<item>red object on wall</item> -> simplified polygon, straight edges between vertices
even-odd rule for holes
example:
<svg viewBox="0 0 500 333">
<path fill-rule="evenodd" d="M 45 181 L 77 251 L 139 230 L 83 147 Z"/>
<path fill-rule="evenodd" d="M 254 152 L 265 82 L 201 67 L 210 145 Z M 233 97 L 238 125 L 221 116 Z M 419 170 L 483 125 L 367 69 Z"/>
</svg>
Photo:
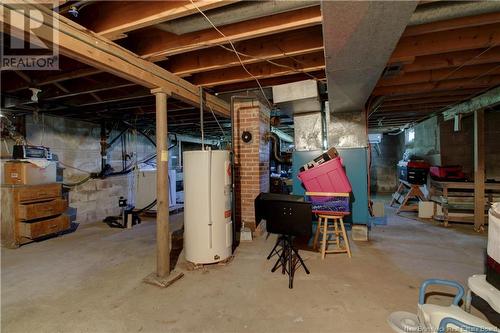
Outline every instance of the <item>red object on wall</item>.
<svg viewBox="0 0 500 333">
<path fill-rule="evenodd" d="M 308 192 L 335 192 L 340 193 L 352 191 L 351 185 L 347 177 L 343 168 L 342 162 L 339 156 L 320 165 L 299 173 L 298 177 L 302 182 Z"/>
</svg>

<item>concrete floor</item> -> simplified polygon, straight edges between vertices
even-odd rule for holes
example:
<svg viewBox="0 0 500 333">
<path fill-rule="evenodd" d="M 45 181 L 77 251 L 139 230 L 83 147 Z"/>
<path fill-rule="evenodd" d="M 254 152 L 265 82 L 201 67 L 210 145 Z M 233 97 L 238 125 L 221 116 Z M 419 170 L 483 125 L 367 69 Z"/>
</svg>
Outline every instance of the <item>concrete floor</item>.
<svg viewBox="0 0 500 333">
<path fill-rule="evenodd" d="M 144 277 L 153 271 L 155 264 L 155 224 L 146 222 L 130 230 L 111 229 L 100 223 L 84 226 L 71 234 L 24 246 L 15 250 L 2 249 L 1 278 L 1 325 L 4 332 L 276 332 L 390 332 L 385 318 L 393 311 L 400 310 L 415 312 L 419 285 L 423 279 L 432 277 L 454 279 L 464 283 L 469 275 L 482 272 L 487 236 L 473 233 L 470 226 L 457 226 L 447 229 L 431 224 L 395 216 L 391 213 L 386 226 L 377 226 L 372 229 L 370 242 L 352 242 L 353 258 L 349 259 L 344 255 L 330 255 L 323 262 L 315 252 L 301 252 L 312 273 L 308 276 L 301 270 L 296 273 L 295 289 L 289 291 L 286 278 L 279 273 L 270 273 L 273 262 L 264 260 L 275 239 L 262 237 L 251 243 L 243 243 L 237 250 L 235 259 L 228 265 L 187 272 L 183 278 L 167 289 L 162 289 L 140 282 Z M 430 300 L 439 303 L 451 301 L 448 297 L 434 296 Z M 174 224 L 178 226 L 183 220 L 180 214 Z"/>
</svg>

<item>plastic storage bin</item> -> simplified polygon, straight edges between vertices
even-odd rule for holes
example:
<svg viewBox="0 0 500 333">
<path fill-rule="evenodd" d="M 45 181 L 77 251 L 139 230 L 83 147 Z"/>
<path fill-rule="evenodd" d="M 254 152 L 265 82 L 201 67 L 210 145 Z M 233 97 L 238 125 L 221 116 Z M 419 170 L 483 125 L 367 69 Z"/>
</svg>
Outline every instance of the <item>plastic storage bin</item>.
<svg viewBox="0 0 500 333">
<path fill-rule="evenodd" d="M 309 197 L 312 205 L 312 209 L 313 213 L 318 214 L 325 214 L 346 215 L 350 213 L 349 197 L 337 196 L 331 197 Z"/>
<path fill-rule="evenodd" d="M 308 192 L 351 192 L 352 190 L 351 185 L 345 173 L 340 157 L 337 157 L 317 166 L 299 173 L 298 177 L 301 181 Z"/>
</svg>

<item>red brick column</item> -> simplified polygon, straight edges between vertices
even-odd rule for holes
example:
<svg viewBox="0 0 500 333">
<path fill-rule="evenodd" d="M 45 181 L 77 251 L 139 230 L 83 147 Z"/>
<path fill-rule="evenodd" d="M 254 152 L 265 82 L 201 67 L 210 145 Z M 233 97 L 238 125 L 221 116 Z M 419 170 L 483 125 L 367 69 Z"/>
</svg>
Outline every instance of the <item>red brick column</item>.
<svg viewBox="0 0 500 333">
<path fill-rule="evenodd" d="M 238 231 L 242 221 L 248 227 L 254 230 L 256 225 L 254 206 L 254 200 L 259 193 L 269 191 L 269 163 L 270 145 L 263 138 L 264 134 L 269 131 L 270 125 L 270 113 L 268 108 L 256 100 L 252 101 L 245 100 L 240 102 L 236 101 L 234 108 L 234 134 L 235 164 L 234 168 L 235 172 L 235 198 L 236 216 L 235 220 Z M 252 135 L 252 140 L 246 144 L 241 137 L 244 131 L 249 131 Z"/>
</svg>

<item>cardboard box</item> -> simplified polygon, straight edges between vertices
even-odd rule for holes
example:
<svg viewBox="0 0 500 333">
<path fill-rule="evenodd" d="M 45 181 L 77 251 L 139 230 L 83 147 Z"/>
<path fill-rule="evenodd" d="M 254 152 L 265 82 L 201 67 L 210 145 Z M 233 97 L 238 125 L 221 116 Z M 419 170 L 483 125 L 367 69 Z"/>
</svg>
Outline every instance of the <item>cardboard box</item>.
<svg viewBox="0 0 500 333">
<path fill-rule="evenodd" d="M 5 184 L 22 185 L 34 185 L 54 183 L 56 182 L 56 163 L 52 162 L 45 168 L 41 168 L 31 163 L 27 162 L 9 161 L 10 162 L 5 162 L 3 170 L 3 178 Z"/>
</svg>

